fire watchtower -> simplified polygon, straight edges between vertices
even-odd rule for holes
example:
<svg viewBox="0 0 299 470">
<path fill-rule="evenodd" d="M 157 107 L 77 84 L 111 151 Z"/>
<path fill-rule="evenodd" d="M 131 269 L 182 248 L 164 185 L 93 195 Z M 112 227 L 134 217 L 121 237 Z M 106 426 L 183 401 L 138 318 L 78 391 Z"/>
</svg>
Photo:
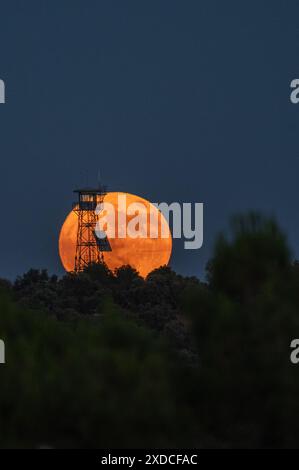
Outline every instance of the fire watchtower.
<svg viewBox="0 0 299 470">
<path fill-rule="evenodd" d="M 108 238 L 98 238 L 95 231 L 98 218 L 96 211 L 98 204 L 103 204 L 104 198 L 107 193 L 105 186 L 100 185 L 99 188 L 95 189 L 88 188 L 73 190 L 78 196 L 78 201 L 73 204 L 73 210 L 78 217 L 78 225 L 74 271 L 77 272 L 82 271 L 87 266 L 92 263 L 100 263 L 104 261 L 103 252 L 106 251 L 111 251 L 111 247 Z"/>
</svg>

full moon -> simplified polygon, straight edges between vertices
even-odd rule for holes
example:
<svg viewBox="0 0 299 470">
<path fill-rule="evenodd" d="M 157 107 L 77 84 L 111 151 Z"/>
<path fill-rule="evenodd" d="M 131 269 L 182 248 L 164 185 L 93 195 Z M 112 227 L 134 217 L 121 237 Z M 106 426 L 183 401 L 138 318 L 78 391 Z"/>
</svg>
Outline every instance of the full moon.
<svg viewBox="0 0 299 470">
<path fill-rule="evenodd" d="M 127 193 L 111 192 L 106 194 L 104 201 L 113 205 L 115 210 L 116 218 L 116 227 L 118 223 L 118 195 L 125 195 L 127 207 L 133 203 L 141 203 L 146 207 L 147 213 L 147 227 L 150 223 L 149 213 L 157 212 L 157 238 L 150 238 L 149 235 L 144 238 L 117 238 L 117 232 L 115 238 L 109 238 L 109 240 L 112 251 L 108 252 L 103 252 L 104 261 L 112 272 L 117 268 L 125 265 L 129 265 L 137 270 L 142 277 L 146 277 L 151 271 L 163 265 L 167 265 L 171 256 L 172 246 L 172 238 L 168 224 L 162 213 L 152 204 L 148 201 L 138 196 Z M 61 229 L 59 239 L 59 252 L 62 263 L 66 271 L 73 271 L 75 259 L 76 243 L 78 223 L 78 218 L 75 212 L 71 211 L 66 218 Z M 125 219 L 128 223 L 134 216 L 127 215 Z"/>
</svg>

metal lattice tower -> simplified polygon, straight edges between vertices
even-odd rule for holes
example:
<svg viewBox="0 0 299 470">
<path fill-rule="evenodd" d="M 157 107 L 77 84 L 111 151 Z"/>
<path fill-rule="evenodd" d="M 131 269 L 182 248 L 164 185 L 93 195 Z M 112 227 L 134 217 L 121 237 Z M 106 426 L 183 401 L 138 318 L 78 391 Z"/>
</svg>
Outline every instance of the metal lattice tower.
<svg viewBox="0 0 299 470">
<path fill-rule="evenodd" d="M 107 193 L 105 186 L 99 185 L 99 188 L 95 189 L 88 188 L 82 189 L 78 189 L 74 191 L 78 196 L 78 201 L 73 204 L 73 210 L 78 217 L 78 225 L 75 260 L 75 272 L 81 271 L 91 263 L 100 263 L 104 261 L 103 251 L 111 251 L 111 247 L 108 238 L 98 238 L 95 232 L 98 216 L 95 211 L 99 207 L 98 204 L 103 204 L 104 198 Z"/>
</svg>

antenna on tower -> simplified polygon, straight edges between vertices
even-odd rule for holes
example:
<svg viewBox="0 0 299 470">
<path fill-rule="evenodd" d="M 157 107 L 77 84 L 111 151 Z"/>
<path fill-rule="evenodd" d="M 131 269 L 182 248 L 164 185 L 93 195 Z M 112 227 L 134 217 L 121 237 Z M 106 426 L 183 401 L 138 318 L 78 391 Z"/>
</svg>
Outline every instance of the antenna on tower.
<svg viewBox="0 0 299 470">
<path fill-rule="evenodd" d="M 101 185 L 101 173 L 99 168 L 98 173 L 97 179 L 98 181 L 98 186 L 100 189 Z"/>
<path fill-rule="evenodd" d="M 107 191 L 107 186 L 102 183 L 101 172 L 102 171 L 98 170 L 97 180 L 98 184 L 98 188 L 100 192 L 106 193 Z"/>
</svg>

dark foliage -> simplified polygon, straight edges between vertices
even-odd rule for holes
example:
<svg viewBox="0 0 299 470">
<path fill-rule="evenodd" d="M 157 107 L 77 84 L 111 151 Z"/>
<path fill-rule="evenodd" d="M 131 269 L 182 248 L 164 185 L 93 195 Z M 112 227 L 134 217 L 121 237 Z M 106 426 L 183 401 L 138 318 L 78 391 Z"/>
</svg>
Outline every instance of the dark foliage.
<svg viewBox="0 0 299 470">
<path fill-rule="evenodd" d="M 230 235 L 219 237 L 215 247 L 214 255 L 207 268 L 207 283 L 181 276 L 165 266 L 155 270 L 144 279 L 131 267 L 125 266 L 112 273 L 103 265 L 94 265 L 78 275 L 68 274 L 61 279 L 48 275 L 46 271 L 31 270 L 11 284 L 0 280 L 0 336 L 7 344 L 7 364 L 3 366 L 0 393 L 0 442 L 2 447 L 36 447 L 43 445 L 58 447 L 250 447 L 297 447 L 299 439 L 299 368 L 290 361 L 290 341 L 299 337 L 299 262 L 292 263 L 285 237 L 274 222 L 255 213 L 233 219 Z"/>
<path fill-rule="evenodd" d="M 85 269 L 84 272 L 78 274 L 68 273 L 59 281 L 56 276 L 49 276 L 46 270 L 39 271 L 32 269 L 16 280 L 13 286 L 15 298 L 25 306 L 35 309 L 42 309 L 62 320 L 70 319 L 83 315 L 94 315 L 101 314 L 106 299 L 111 298 L 118 305 L 127 311 L 127 315 L 132 316 L 154 330 L 165 333 L 179 348 L 186 348 L 189 340 L 186 325 L 183 320 L 181 309 L 181 299 L 185 288 L 200 284 L 196 278 L 185 278 L 177 274 L 168 267 L 162 267 L 150 273 L 146 280 L 139 276 L 138 272 L 129 266 L 123 266 L 112 273 L 105 264 L 94 264 Z"/>
</svg>

